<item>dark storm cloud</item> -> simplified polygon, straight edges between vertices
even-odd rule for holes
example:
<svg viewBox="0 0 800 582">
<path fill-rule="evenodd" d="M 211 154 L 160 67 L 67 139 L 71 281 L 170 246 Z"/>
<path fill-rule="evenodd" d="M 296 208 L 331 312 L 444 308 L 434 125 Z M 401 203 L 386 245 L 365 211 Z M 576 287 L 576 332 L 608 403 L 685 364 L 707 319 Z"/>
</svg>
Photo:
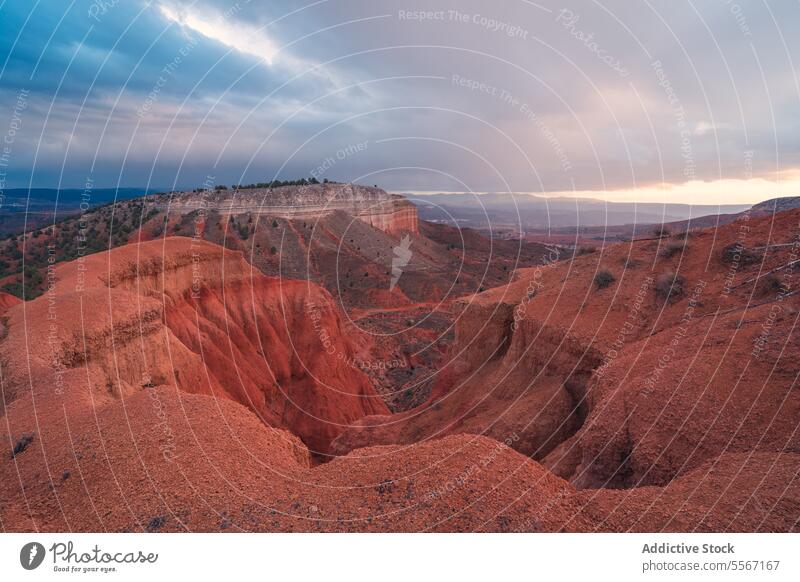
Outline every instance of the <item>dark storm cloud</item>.
<svg viewBox="0 0 800 582">
<path fill-rule="evenodd" d="M 4 4 L 0 10 L 3 119 L 10 119 L 19 90 L 30 90 L 8 173 L 9 184 L 80 185 L 90 174 L 97 184 L 142 185 L 143 180 L 165 187 L 199 184 L 210 174 L 223 183 L 308 174 L 331 156 L 336 160 L 324 177 L 342 180 L 358 179 L 396 189 L 549 190 L 624 188 L 661 181 L 746 177 L 798 167 L 798 13 L 797 3 L 750 3 L 719 0 L 696 2 L 558 2 L 330 1 L 308 3 L 265 1 L 96 1 Z M 337 155 L 354 144 L 367 144 L 355 154 Z"/>
</svg>

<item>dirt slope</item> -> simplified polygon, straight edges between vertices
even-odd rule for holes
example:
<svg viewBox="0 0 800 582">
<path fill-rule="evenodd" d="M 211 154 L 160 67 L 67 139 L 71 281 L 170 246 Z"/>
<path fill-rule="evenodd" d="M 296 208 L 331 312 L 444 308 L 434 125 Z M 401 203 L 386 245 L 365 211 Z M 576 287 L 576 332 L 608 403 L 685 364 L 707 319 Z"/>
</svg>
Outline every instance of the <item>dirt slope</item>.
<svg viewBox="0 0 800 582">
<path fill-rule="evenodd" d="M 462 299 L 455 339 L 426 405 L 390 417 L 366 374 L 347 363 L 364 346 L 325 291 L 311 283 L 265 278 L 236 253 L 206 242 L 173 238 L 123 247 L 55 268 L 53 292 L 7 310 L 0 347 L 3 410 L 0 422 L 0 526 L 7 531 L 628 531 L 797 531 L 800 521 L 800 453 L 797 438 L 797 302 L 791 270 L 800 210 L 689 236 L 686 248 L 664 254 L 668 239 L 615 246 L 565 262 L 517 272 L 515 283 Z M 669 271 L 684 278 L 681 292 L 664 297 L 659 277 Z M 614 280 L 600 290 L 593 280 L 599 270 L 610 270 Z M 350 453 L 318 465 L 319 453 L 332 450 Z M 728 247 L 739 240 L 748 248 L 732 254 Z"/>
<path fill-rule="evenodd" d="M 520 270 L 515 282 L 463 300 L 470 305 L 458 323 L 453 351 L 428 402 L 399 416 L 365 417 L 337 438 L 333 449 L 341 453 L 369 443 L 405 443 L 462 432 L 487 434 L 501 440 L 512 436 L 512 447 L 539 460 L 580 487 L 628 487 L 665 484 L 726 453 L 800 453 L 797 419 L 800 415 L 800 392 L 796 389 L 798 337 L 796 329 L 799 303 L 791 262 L 797 258 L 800 211 L 794 210 L 685 235 L 614 245 L 597 252 L 547 266 Z M 602 289 L 595 281 L 598 272 L 609 272 L 612 280 Z"/>
<path fill-rule="evenodd" d="M 347 363 L 354 353 L 329 293 L 311 283 L 270 278 L 251 268 L 240 254 L 203 241 L 184 238 L 172 238 L 119 248 L 55 267 L 52 290 L 36 300 L 16 306 L 6 313 L 8 332 L 0 351 L 5 362 L 4 385 L 7 406 L 28 390 L 38 393 L 83 387 L 66 406 L 77 408 L 105 403 L 160 385 L 174 386 L 185 392 L 209 394 L 234 400 L 253 410 L 268 425 L 289 428 L 309 445 L 314 452 L 325 453 L 329 442 L 342 428 L 363 415 L 388 411 L 364 373 Z"/>
</svg>

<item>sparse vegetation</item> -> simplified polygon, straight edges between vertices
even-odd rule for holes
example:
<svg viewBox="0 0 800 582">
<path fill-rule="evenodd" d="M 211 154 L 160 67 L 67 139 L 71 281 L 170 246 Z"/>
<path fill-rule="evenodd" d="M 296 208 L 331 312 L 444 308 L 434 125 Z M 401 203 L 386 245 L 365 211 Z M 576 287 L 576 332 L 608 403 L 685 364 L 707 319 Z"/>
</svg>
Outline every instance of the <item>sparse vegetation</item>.
<svg viewBox="0 0 800 582">
<path fill-rule="evenodd" d="M 270 182 L 256 183 L 245 185 L 241 184 L 235 187 L 235 189 L 271 189 L 286 186 L 302 186 L 318 184 L 320 183 L 316 178 L 312 177 L 313 178 L 304 178 L 296 180 L 288 180 L 284 181 L 278 180 L 274 180 Z M 325 178 L 324 183 L 336 183 L 326 179 Z"/>
<path fill-rule="evenodd" d="M 641 266 L 639 262 L 631 257 L 627 256 L 620 259 L 620 263 L 624 269 L 632 269 Z"/>
<path fill-rule="evenodd" d="M 597 247 L 593 246 L 579 246 L 576 251 L 576 255 L 579 256 L 595 253 L 597 251 Z"/>
<path fill-rule="evenodd" d="M 659 276 L 655 282 L 654 289 L 657 297 L 665 301 L 675 301 L 684 295 L 685 289 L 685 278 L 681 275 L 672 272 L 668 272 Z"/>
<path fill-rule="evenodd" d="M 154 516 L 149 522 L 146 528 L 148 532 L 152 532 L 157 530 L 161 528 L 164 524 L 166 522 L 166 518 L 163 516 Z"/>
<path fill-rule="evenodd" d="M 688 246 L 686 242 L 679 240 L 672 240 L 663 245 L 658 254 L 663 258 L 670 258 L 674 256 L 682 253 Z"/>
<path fill-rule="evenodd" d="M 42 294 L 42 286 L 44 279 L 40 272 L 33 266 L 26 266 L 24 270 L 16 280 L 5 284 L 2 288 L 3 291 L 22 299 L 30 300 L 35 298 Z M 38 257 L 40 262 L 45 259 Z"/>
<path fill-rule="evenodd" d="M 783 289 L 783 284 L 780 278 L 772 272 L 761 277 L 758 281 L 756 291 L 759 296 L 765 296 L 779 293 Z"/>
<path fill-rule="evenodd" d="M 722 250 L 721 259 L 722 263 L 729 265 L 737 264 L 741 266 L 753 264 L 759 262 L 762 258 L 762 254 L 757 251 L 745 247 L 740 243 L 734 243 L 727 246 Z"/>
<path fill-rule="evenodd" d="M 13 458 L 25 451 L 28 446 L 33 442 L 34 438 L 34 434 L 27 434 L 29 435 L 24 435 L 19 439 L 17 441 L 12 451 L 11 457 Z"/>
<path fill-rule="evenodd" d="M 594 283 L 598 290 L 607 288 L 616 280 L 612 273 L 608 270 L 604 269 L 597 272 L 594 278 Z"/>
<path fill-rule="evenodd" d="M 656 225 L 653 230 L 653 235 L 657 237 L 662 238 L 670 236 L 671 232 L 670 228 L 665 225 Z"/>
</svg>

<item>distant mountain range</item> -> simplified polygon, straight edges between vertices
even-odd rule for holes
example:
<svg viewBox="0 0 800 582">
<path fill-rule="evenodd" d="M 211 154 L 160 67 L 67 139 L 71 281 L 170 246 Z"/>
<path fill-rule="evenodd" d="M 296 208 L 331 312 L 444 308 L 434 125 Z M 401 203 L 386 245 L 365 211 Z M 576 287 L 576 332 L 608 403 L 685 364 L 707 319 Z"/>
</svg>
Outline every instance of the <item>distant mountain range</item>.
<svg viewBox="0 0 800 582">
<path fill-rule="evenodd" d="M 617 202 L 610 202 L 587 198 L 554 198 L 522 193 L 441 193 L 437 194 L 404 194 L 418 207 L 420 220 L 505 233 L 537 234 L 542 232 L 583 233 L 591 234 L 596 238 L 613 231 L 616 235 L 627 236 L 642 232 L 643 227 L 655 224 L 691 225 L 698 227 L 729 222 L 740 213 L 750 209 L 750 205 L 705 205 Z M 52 189 L 46 188 L 20 189 L 0 191 L 0 237 L 38 228 L 80 212 L 83 201 L 92 207 L 135 198 L 157 191 L 156 189 L 135 188 Z M 800 206 L 800 197 L 788 197 L 768 200 L 751 207 L 754 213 L 780 211 Z"/>
<path fill-rule="evenodd" d="M 589 227 L 665 223 L 691 219 L 711 215 L 738 213 L 748 209 L 750 205 L 703 205 L 615 202 L 609 202 L 586 198 L 550 198 L 528 194 L 496 193 L 480 194 L 459 193 L 455 194 L 406 195 L 419 207 L 420 218 L 428 221 L 454 223 L 475 228 L 526 230 L 566 227 Z"/>
</svg>

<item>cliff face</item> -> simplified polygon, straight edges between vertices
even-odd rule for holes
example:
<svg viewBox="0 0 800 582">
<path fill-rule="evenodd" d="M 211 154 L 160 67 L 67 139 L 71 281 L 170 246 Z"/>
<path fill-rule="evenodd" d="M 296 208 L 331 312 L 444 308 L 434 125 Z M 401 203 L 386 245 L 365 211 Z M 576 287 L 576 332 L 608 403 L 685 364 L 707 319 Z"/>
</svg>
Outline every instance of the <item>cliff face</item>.
<svg viewBox="0 0 800 582">
<path fill-rule="evenodd" d="M 287 219 L 303 219 L 310 220 L 342 211 L 388 233 L 410 232 L 419 233 L 417 207 L 401 196 L 390 194 L 381 189 L 351 184 L 334 184 L 328 183 L 303 186 L 287 186 L 271 189 L 253 189 L 229 191 L 189 192 L 175 193 L 163 200 L 163 206 L 169 205 L 170 213 L 187 214 L 203 209 L 212 209 L 224 216 L 252 213 Z"/>
<path fill-rule="evenodd" d="M 355 354 L 329 293 L 311 282 L 268 278 L 250 266 L 240 254 L 210 243 L 186 238 L 168 238 L 97 254 L 55 268 L 53 291 L 33 301 L 11 308 L 7 314 L 7 334 L 0 349 L 8 404 L 32 391 L 53 392 L 70 407 L 102 406 L 160 386 L 236 401 L 253 411 L 267 425 L 289 429 L 317 453 L 326 454 L 329 442 L 343 427 L 365 415 L 389 412 L 362 371 L 348 364 Z"/>
</svg>

